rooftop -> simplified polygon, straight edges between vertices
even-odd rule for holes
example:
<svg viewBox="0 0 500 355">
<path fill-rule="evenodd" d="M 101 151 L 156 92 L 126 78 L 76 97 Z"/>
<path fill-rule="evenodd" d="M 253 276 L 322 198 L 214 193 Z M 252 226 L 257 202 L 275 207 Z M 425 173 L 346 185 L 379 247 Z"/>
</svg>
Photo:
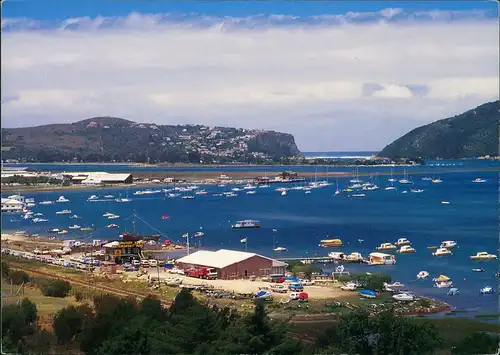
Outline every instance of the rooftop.
<svg viewBox="0 0 500 355">
<path fill-rule="evenodd" d="M 178 259 L 177 262 L 200 265 L 217 268 L 223 268 L 228 266 L 248 259 L 252 257 L 257 256 L 273 261 L 273 267 L 275 263 L 274 260 L 264 256 L 255 253 L 251 253 L 231 250 L 222 249 L 217 251 L 210 251 L 202 250 Z"/>
</svg>

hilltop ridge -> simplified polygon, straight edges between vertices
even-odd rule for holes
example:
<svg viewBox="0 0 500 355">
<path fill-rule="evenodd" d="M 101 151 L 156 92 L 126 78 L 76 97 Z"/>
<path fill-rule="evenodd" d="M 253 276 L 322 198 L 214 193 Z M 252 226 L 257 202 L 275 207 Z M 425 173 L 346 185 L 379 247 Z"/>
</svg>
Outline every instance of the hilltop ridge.
<svg viewBox="0 0 500 355">
<path fill-rule="evenodd" d="M 270 162 L 284 158 L 299 158 L 304 156 L 297 147 L 293 135 L 274 131 L 198 125 L 160 125 L 152 123 L 139 123 L 121 118 L 103 116 L 105 117 L 94 117 L 67 124 L 51 124 L 32 127 L 14 128 L 2 128 L 2 143 L 3 159 L 12 159 L 36 162 L 58 162 L 67 161 L 90 162 L 178 162 L 193 163 Z"/>
</svg>

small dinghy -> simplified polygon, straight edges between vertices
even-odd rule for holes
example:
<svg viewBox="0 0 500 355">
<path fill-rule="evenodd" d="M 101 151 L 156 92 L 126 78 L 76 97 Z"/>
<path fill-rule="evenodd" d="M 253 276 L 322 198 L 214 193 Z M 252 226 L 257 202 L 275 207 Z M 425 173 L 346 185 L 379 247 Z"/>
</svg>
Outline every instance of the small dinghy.
<svg viewBox="0 0 500 355">
<path fill-rule="evenodd" d="M 450 288 L 450 289 L 447 293 L 448 296 L 454 296 L 459 295 L 459 291 L 458 288 Z"/>
<path fill-rule="evenodd" d="M 475 272 L 483 272 L 486 270 L 483 268 L 473 268 L 472 271 Z"/>
<path fill-rule="evenodd" d="M 371 290 L 362 290 L 359 292 L 360 296 L 367 298 L 375 298 L 377 297 L 377 293 L 375 291 Z"/>
</svg>

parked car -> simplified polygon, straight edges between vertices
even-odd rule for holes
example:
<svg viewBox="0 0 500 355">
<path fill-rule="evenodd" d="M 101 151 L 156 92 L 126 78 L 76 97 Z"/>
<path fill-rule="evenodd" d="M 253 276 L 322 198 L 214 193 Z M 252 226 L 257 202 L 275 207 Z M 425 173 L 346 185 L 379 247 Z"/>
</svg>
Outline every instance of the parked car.
<svg viewBox="0 0 500 355">
<path fill-rule="evenodd" d="M 284 285 L 280 284 L 274 284 L 272 285 L 271 286 L 271 291 L 281 293 L 287 293 L 288 291 L 288 290 Z"/>
<path fill-rule="evenodd" d="M 342 286 L 341 287 L 342 290 L 348 291 L 352 291 L 356 290 L 357 286 L 355 283 L 348 283 Z"/>
<path fill-rule="evenodd" d="M 310 286 L 315 284 L 314 280 L 302 280 L 301 283 L 304 286 Z"/>
<path fill-rule="evenodd" d="M 292 283 L 288 285 L 288 289 L 292 291 L 303 291 L 304 287 L 302 284 L 298 283 Z"/>
</svg>

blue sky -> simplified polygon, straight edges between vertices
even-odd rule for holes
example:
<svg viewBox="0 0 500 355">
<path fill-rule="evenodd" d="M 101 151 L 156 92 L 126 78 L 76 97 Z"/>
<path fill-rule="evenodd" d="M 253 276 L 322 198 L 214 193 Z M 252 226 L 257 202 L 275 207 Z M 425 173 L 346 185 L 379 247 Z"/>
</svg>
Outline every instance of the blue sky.
<svg viewBox="0 0 500 355">
<path fill-rule="evenodd" d="M 379 11 L 386 8 L 402 8 L 409 11 L 443 10 L 454 11 L 459 11 L 476 9 L 496 12 L 497 5 L 493 2 L 481 1 L 346 1 L 277 1 L 243 1 L 239 2 L 229 1 L 200 1 L 196 2 L 188 1 L 136 1 L 74 0 L 7 0 L 3 6 L 3 17 L 27 17 L 42 20 L 60 20 L 70 17 L 76 17 L 87 16 L 91 17 L 102 16 L 125 16 L 132 12 L 147 13 L 185 13 L 194 12 L 214 16 L 226 16 L 243 17 L 256 14 L 279 14 L 301 16 L 311 16 L 327 14 L 342 14 L 348 12 L 370 12 Z"/>
<path fill-rule="evenodd" d="M 491 2 L 432 1 L 412 2 L 374 1 L 262 2 L 116 1 L 90 0 L 7 0 L 3 3 L 2 34 L 2 126 L 13 127 L 76 121 L 96 116 L 116 116 L 139 122 L 166 124 L 197 124 L 266 129 L 292 133 L 302 151 L 376 151 L 416 127 L 457 114 L 498 98 L 498 4 Z"/>
</svg>

